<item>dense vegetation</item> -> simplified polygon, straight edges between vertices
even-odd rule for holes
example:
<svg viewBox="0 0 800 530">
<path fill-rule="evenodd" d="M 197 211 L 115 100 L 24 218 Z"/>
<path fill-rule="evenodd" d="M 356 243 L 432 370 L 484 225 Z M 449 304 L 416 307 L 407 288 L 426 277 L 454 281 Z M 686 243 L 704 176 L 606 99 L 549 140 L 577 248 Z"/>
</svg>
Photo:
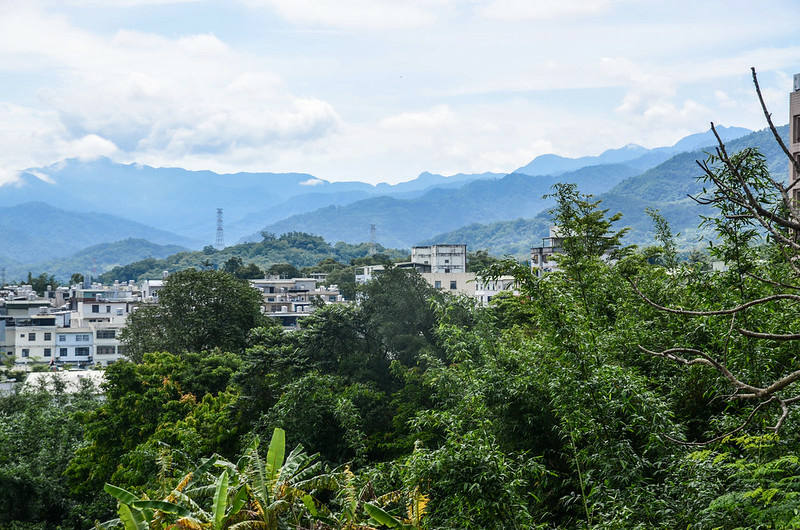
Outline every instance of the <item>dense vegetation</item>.
<svg viewBox="0 0 800 530">
<path fill-rule="evenodd" d="M 713 272 L 677 259 L 674 236 L 661 215 L 651 212 L 660 246 L 638 250 L 620 245 L 625 231 L 593 200 L 566 184 L 553 189 L 554 217 L 565 240 L 558 271 L 539 278 L 513 260 L 488 265 L 486 275 L 515 274 L 519 294 L 496 297 L 488 308 L 435 291 L 415 273 L 390 267 L 361 291 L 358 304 L 320 307 L 292 334 L 268 325 L 252 329 L 245 343 L 175 346 L 170 335 L 182 329 L 164 330 L 162 352 L 155 343 L 139 363 L 121 362 L 108 368 L 102 403 L 85 394 L 67 396 L 43 389 L 0 399 L 0 480 L 14 507 L 0 511 L 0 528 L 88 527 L 117 515 L 131 528 L 783 528 L 800 526 L 800 440 L 793 388 L 800 375 L 796 358 L 798 283 L 797 204 L 783 201 L 758 152 L 750 150 L 739 155 L 711 157 L 705 200 L 723 214 L 708 220 L 720 238 L 710 251 L 729 268 Z"/>
<path fill-rule="evenodd" d="M 332 245 L 319 236 L 298 232 L 285 233 L 279 236 L 264 231 L 261 242 L 239 244 L 218 250 L 210 246 L 205 247 L 202 251 L 177 253 L 164 259 L 151 258 L 116 267 L 101 275 L 99 281 L 112 284 L 114 280 L 124 281 L 162 278 L 163 271 L 173 272 L 189 268 L 224 269 L 228 261 L 232 259 L 239 265 L 246 267 L 252 264 L 264 272 L 276 264 L 290 264 L 298 268 L 311 267 L 328 258 L 347 264 L 352 260 L 369 256 L 372 249 L 370 243 L 350 244 L 340 242 Z M 380 245 L 375 245 L 377 252 L 395 260 L 408 257 L 407 251 L 385 248 Z M 263 273 L 253 277 L 262 277 Z M 235 268 L 228 271 L 235 273 Z"/>
</svg>

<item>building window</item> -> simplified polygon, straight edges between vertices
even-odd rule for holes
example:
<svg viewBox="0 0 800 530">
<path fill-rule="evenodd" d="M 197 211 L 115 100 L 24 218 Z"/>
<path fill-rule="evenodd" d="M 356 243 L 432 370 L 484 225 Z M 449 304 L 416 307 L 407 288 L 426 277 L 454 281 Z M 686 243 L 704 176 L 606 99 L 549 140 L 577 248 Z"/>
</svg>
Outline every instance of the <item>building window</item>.
<svg viewBox="0 0 800 530">
<path fill-rule="evenodd" d="M 453 281 L 450 281 L 450 289 L 457 289 L 457 282 L 455 280 L 451 280 Z"/>
<path fill-rule="evenodd" d="M 96 335 L 97 339 L 114 339 L 115 337 L 115 330 L 111 329 L 108 329 L 104 330 L 97 330 Z"/>
<path fill-rule="evenodd" d="M 26 348 L 21 350 L 21 355 L 23 358 L 27 358 L 29 355 L 29 349 Z"/>
<path fill-rule="evenodd" d="M 106 313 L 111 313 L 111 306 L 109 305 L 107 306 L 106 307 Z"/>
<path fill-rule="evenodd" d="M 445 259 L 444 262 L 444 263 L 449 264 L 449 259 Z"/>
<path fill-rule="evenodd" d="M 89 342 L 90 340 L 90 335 L 86 334 L 79 334 L 75 335 L 75 341 L 78 342 Z"/>
<path fill-rule="evenodd" d="M 51 352 L 52 354 L 51 348 L 45 348 L 44 351 L 44 357 L 51 357 Z"/>
<path fill-rule="evenodd" d="M 98 313 L 100 312 L 100 308 L 98 304 L 93 304 L 91 307 L 91 312 L 94 313 Z"/>
<path fill-rule="evenodd" d="M 66 335 L 59 335 L 58 338 L 59 342 L 65 342 L 66 340 Z"/>
<path fill-rule="evenodd" d="M 52 340 L 52 333 L 50 332 L 45 332 L 44 335 L 44 340 L 47 341 L 48 341 Z"/>
<path fill-rule="evenodd" d="M 36 334 L 34 333 L 28 333 L 28 340 L 31 341 L 35 341 L 36 339 Z"/>
<path fill-rule="evenodd" d="M 96 349 L 98 355 L 113 355 L 115 352 L 115 347 L 113 346 L 98 346 Z"/>
<path fill-rule="evenodd" d="M 88 347 L 76 347 L 75 350 L 75 355 L 78 356 L 88 356 L 90 348 Z"/>
<path fill-rule="evenodd" d="M 434 283 L 434 287 L 437 289 L 441 289 L 441 281 L 437 280 Z"/>
<path fill-rule="evenodd" d="M 800 115 L 795 115 L 793 118 L 793 122 L 794 135 L 793 142 L 796 143 L 800 143 Z"/>
<path fill-rule="evenodd" d="M 59 351 L 59 356 L 64 357 L 66 357 L 68 354 L 68 349 L 66 348 L 60 348 Z"/>
</svg>

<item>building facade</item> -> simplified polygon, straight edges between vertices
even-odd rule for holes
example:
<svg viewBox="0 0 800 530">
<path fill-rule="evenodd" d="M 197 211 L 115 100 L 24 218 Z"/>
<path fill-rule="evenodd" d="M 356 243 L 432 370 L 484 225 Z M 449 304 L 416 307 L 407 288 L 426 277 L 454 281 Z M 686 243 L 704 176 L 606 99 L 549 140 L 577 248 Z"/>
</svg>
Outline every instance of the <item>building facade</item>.
<svg viewBox="0 0 800 530">
<path fill-rule="evenodd" d="M 412 247 L 411 252 L 411 263 L 425 266 L 421 272 L 442 273 L 466 273 L 467 253 L 465 244 L 457 244 L 453 245 L 445 244 L 436 245 Z"/>
<path fill-rule="evenodd" d="M 788 147 L 793 159 L 800 162 L 800 74 L 795 74 L 793 81 L 793 89 L 790 94 L 789 139 L 789 143 Z M 794 184 L 800 179 L 800 175 L 794 167 L 790 165 L 790 183 Z M 800 183 L 793 190 L 795 199 L 800 199 Z"/>
</svg>

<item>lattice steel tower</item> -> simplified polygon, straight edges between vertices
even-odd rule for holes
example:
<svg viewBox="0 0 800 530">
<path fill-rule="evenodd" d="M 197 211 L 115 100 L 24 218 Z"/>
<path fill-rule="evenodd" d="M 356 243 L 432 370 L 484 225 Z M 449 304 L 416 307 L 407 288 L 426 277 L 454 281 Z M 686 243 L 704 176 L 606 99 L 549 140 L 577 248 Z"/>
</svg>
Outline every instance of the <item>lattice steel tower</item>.
<svg viewBox="0 0 800 530">
<path fill-rule="evenodd" d="M 216 239 L 215 246 L 218 250 L 222 250 L 225 246 L 224 242 L 223 229 L 223 208 L 217 208 L 217 216 Z"/>
</svg>

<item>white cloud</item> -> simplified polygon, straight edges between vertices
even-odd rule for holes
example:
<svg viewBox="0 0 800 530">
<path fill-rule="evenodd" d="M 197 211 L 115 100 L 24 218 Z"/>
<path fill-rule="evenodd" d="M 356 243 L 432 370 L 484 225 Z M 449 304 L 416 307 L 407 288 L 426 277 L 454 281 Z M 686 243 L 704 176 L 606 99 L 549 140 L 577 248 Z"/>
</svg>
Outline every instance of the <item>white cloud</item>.
<svg viewBox="0 0 800 530">
<path fill-rule="evenodd" d="M 478 10 L 482 15 L 488 18 L 508 21 L 531 20 L 544 20 L 565 17 L 581 17 L 592 16 L 607 12 L 617 4 L 633 1 L 634 0 L 561 0 L 557 1 L 545 0 L 492 0 Z"/>
<path fill-rule="evenodd" d="M 305 186 L 315 186 L 322 185 L 326 182 L 324 180 L 315 178 L 313 178 L 300 182 L 300 185 Z"/>
<path fill-rule="evenodd" d="M 325 27 L 374 30 L 389 29 L 403 29 L 423 27 L 432 25 L 439 19 L 438 10 L 443 7 L 447 7 L 455 1 L 448 0 L 266 0 L 240 0 L 245 4 L 254 7 L 270 7 L 292 23 L 315 25 Z"/>
<path fill-rule="evenodd" d="M 457 118 L 455 114 L 448 105 L 442 104 L 433 107 L 427 111 L 417 112 L 407 112 L 388 117 L 381 121 L 379 125 L 384 128 L 394 129 L 432 130 L 452 125 L 457 122 Z"/>
<path fill-rule="evenodd" d="M 260 59 L 236 51 L 210 33 L 174 38 L 128 30 L 119 31 L 107 37 L 79 30 L 61 17 L 30 9 L 9 11 L 7 18 L 0 16 L 0 58 L 0 70 L 14 67 L 15 57 L 25 56 L 29 68 L 51 69 L 60 73 L 49 86 L 37 92 L 44 111 L 28 107 L 13 110 L 20 120 L 26 117 L 30 122 L 17 129 L 18 138 L 8 138 L 0 148 L 0 155 L 13 144 L 20 159 L 13 165 L 19 169 L 52 163 L 56 157 L 114 156 L 118 159 L 160 161 L 193 160 L 202 167 L 204 159 L 219 158 L 235 166 L 240 158 L 262 167 L 275 157 L 277 149 L 296 148 L 335 132 L 341 121 L 333 106 L 319 98 L 293 95 L 279 75 L 266 69 Z M 0 136 L 14 134 L 6 125 Z"/>
</svg>

